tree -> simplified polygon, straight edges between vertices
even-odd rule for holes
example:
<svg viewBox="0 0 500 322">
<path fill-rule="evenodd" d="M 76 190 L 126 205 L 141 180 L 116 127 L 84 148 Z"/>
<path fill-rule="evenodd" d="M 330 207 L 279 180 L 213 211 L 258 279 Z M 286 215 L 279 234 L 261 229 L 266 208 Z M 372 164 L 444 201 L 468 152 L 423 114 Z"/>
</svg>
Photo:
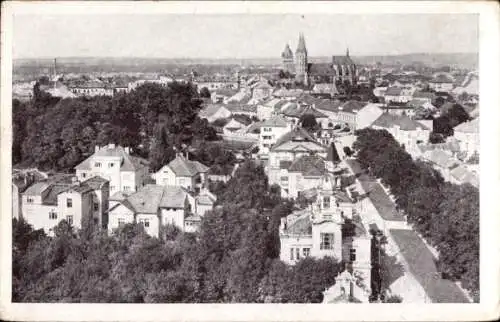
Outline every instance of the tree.
<svg viewBox="0 0 500 322">
<path fill-rule="evenodd" d="M 211 96 L 210 92 L 207 87 L 202 87 L 200 91 L 200 97 L 205 98 L 210 98 Z"/>
<path fill-rule="evenodd" d="M 303 114 L 299 119 L 299 122 L 303 128 L 310 132 L 314 132 L 318 130 L 320 127 L 321 126 L 317 123 L 316 119 L 313 114 L 311 114 L 305 113 L 307 114 Z"/>
<path fill-rule="evenodd" d="M 345 155 L 349 157 L 351 157 L 353 155 L 353 151 L 349 148 L 351 147 L 345 146 L 343 149 Z"/>
</svg>

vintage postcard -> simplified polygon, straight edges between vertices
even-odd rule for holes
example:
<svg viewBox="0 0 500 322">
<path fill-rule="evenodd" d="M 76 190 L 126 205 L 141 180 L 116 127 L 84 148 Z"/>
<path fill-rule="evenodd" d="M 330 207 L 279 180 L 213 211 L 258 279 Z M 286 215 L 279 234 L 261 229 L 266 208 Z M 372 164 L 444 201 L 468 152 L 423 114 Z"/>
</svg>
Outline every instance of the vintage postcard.
<svg viewBox="0 0 500 322">
<path fill-rule="evenodd" d="M 302 321 L 485 320 L 499 318 L 498 186 L 499 182 L 499 5 L 494 2 L 174 2 L 12 2 L 2 3 L 1 144 L 1 320 L 114 321 Z"/>
</svg>

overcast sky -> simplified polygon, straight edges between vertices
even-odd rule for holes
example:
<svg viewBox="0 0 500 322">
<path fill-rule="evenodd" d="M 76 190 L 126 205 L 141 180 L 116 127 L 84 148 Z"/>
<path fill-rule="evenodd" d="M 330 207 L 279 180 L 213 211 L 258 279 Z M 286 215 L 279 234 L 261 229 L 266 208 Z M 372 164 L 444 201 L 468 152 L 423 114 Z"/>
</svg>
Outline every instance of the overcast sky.
<svg viewBox="0 0 500 322">
<path fill-rule="evenodd" d="M 348 45 L 351 55 L 472 52 L 478 52 L 478 15 L 448 14 L 417 14 L 353 15 L 339 14 L 321 15 L 315 14 L 303 15 L 191 15 L 187 14 L 137 15 L 18 15 L 14 16 L 13 58 L 95 56 L 181 58 L 237 58 L 278 57 L 287 42 L 295 52 L 299 31 L 305 34 L 309 56 L 326 56 L 344 53 Z"/>
</svg>

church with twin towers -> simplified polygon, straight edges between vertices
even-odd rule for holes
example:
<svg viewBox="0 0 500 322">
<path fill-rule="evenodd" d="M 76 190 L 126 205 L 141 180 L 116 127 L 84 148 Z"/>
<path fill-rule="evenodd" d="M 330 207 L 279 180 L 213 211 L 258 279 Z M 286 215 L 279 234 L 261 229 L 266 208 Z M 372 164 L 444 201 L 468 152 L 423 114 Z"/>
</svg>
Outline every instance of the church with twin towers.
<svg viewBox="0 0 500 322">
<path fill-rule="evenodd" d="M 307 86 L 317 83 L 332 83 L 336 84 L 340 83 L 344 84 L 347 82 L 352 85 L 356 83 L 358 74 L 357 66 L 351 58 L 349 54 L 349 49 L 347 48 L 345 56 L 332 56 L 332 60 L 328 63 L 309 63 L 308 58 L 308 53 L 304 34 L 300 32 L 297 48 L 294 55 L 288 43 L 281 55 L 282 61 L 282 70 L 290 75 L 295 75 L 295 81 L 303 84 Z"/>
</svg>

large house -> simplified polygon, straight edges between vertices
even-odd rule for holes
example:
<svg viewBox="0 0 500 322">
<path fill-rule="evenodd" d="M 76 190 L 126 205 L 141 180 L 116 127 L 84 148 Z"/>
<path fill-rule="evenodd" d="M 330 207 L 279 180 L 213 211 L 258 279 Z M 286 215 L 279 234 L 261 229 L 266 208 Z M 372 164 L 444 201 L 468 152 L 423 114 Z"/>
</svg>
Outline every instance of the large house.
<svg viewBox="0 0 500 322">
<path fill-rule="evenodd" d="M 344 103 L 338 107 L 338 115 L 337 117 L 339 122 L 346 123 L 351 129 L 355 128 L 357 121 L 357 114 L 363 107 L 367 105 L 367 102 L 363 102 L 351 100 Z"/>
<path fill-rule="evenodd" d="M 194 191 L 199 192 L 206 181 L 209 168 L 197 161 L 190 160 L 180 154 L 177 154 L 176 158 L 153 174 L 153 177 L 157 185 L 169 186 L 180 186 L 190 191 Z"/>
<path fill-rule="evenodd" d="M 276 143 L 278 139 L 291 130 L 291 124 L 281 117 L 280 116 L 276 116 L 266 120 L 260 124 L 259 147 L 259 154 L 268 154 L 271 147 Z"/>
<path fill-rule="evenodd" d="M 268 168 L 268 175 L 270 182 L 279 182 L 284 162 L 293 162 L 303 156 L 312 155 L 316 155 L 320 157 L 326 158 L 328 150 L 303 129 L 298 127 L 280 137 L 269 151 Z"/>
<path fill-rule="evenodd" d="M 429 82 L 429 87 L 433 90 L 437 92 L 446 92 L 448 93 L 452 91 L 454 87 L 454 81 L 449 75 L 443 74 L 438 74 L 430 81 Z"/>
<path fill-rule="evenodd" d="M 418 147 L 419 144 L 426 143 L 428 140 L 431 129 L 419 122 L 411 119 L 405 115 L 397 115 L 389 113 L 383 113 L 372 123 L 371 127 L 374 129 L 386 129 L 395 139 L 395 140 L 405 147 L 406 151 L 414 157 L 420 155 L 421 151 Z"/>
<path fill-rule="evenodd" d="M 469 157 L 475 153 L 479 153 L 479 140 L 480 142 L 479 133 L 479 117 L 472 120 L 458 125 L 454 129 L 454 136 L 459 142 L 460 150 L 466 152 Z"/>
<path fill-rule="evenodd" d="M 349 195 L 341 189 L 335 177 L 329 174 L 324 176 L 321 187 L 316 190 L 316 199 L 314 203 L 304 210 L 292 214 L 282 219 L 280 230 L 280 260 L 292 265 L 306 257 L 321 258 L 327 256 L 335 258 L 346 263 L 346 268 L 354 274 L 360 276 L 368 290 L 371 284 L 371 237 L 361 215 L 357 213 L 355 201 L 351 199 Z"/>
<path fill-rule="evenodd" d="M 136 192 L 129 195 L 122 193 L 117 193 L 110 198 L 109 217 L 108 231 L 112 233 L 115 230 L 126 224 L 130 224 L 138 223 L 143 225 L 146 232 L 153 237 L 160 237 L 162 229 L 166 225 L 172 225 L 176 226 L 183 231 L 192 231 L 197 229 L 201 220 L 200 216 L 196 215 L 196 202 L 194 197 L 189 194 L 187 190 L 180 186 L 164 186 L 148 184 Z"/>
<path fill-rule="evenodd" d="M 211 123 L 218 119 L 224 119 L 228 118 L 232 116 L 232 112 L 225 106 L 221 104 L 212 104 L 205 106 L 199 113 L 199 117 L 203 119 L 207 119 L 207 121 Z"/>
<path fill-rule="evenodd" d="M 36 229 L 42 229 L 49 235 L 53 235 L 53 229 L 60 221 L 64 219 L 74 227 L 78 229 L 88 225 L 92 225 L 106 229 L 107 219 L 105 215 L 108 207 L 109 191 L 109 181 L 96 175 L 80 183 L 75 177 L 66 176 L 61 180 L 49 180 L 37 182 L 25 190 L 22 196 L 22 210 L 23 218 Z"/>
<path fill-rule="evenodd" d="M 328 150 L 328 154 L 326 159 L 318 155 L 303 155 L 292 161 L 280 161 L 279 170 L 275 168 L 269 178 L 270 184 L 278 184 L 281 189 L 281 193 L 282 197 L 293 198 L 297 198 L 302 192 L 320 187 L 324 176 L 329 172 L 333 171 L 334 165 L 338 164 L 340 160 L 335 144 L 332 143 Z"/>
<path fill-rule="evenodd" d="M 130 148 L 111 144 L 101 147 L 95 146 L 95 153 L 75 167 L 77 177 L 79 181 L 84 181 L 89 178 L 97 176 L 107 179 L 110 183 L 110 194 L 120 191 L 129 192 L 136 191 L 145 184 L 145 182 L 149 175 L 149 164 L 147 160 L 130 154 Z"/>
</svg>

